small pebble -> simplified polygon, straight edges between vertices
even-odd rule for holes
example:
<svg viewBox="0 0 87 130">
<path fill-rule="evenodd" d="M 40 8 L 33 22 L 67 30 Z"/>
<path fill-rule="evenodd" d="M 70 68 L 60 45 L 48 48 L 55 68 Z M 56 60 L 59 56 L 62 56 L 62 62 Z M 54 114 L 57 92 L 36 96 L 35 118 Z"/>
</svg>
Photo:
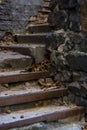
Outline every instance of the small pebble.
<svg viewBox="0 0 87 130">
<path fill-rule="evenodd" d="M 21 115 L 20 118 L 24 118 L 24 115 Z"/>
</svg>

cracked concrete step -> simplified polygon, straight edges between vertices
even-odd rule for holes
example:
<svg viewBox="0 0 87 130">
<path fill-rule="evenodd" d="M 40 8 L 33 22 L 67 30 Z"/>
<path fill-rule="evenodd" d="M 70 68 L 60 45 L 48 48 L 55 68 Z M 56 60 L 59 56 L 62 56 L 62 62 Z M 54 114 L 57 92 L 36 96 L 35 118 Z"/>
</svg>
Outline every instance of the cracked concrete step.
<svg viewBox="0 0 87 130">
<path fill-rule="evenodd" d="M 38 33 L 36 34 L 25 34 L 27 35 L 21 34 L 17 34 L 14 36 L 14 40 L 18 43 L 35 43 L 33 44 L 38 43 L 46 44 L 46 36 L 50 33 Z"/>
<path fill-rule="evenodd" d="M 4 50 L 10 50 L 15 51 L 15 49 L 17 53 L 18 52 L 24 55 L 31 56 L 33 59 L 34 57 L 35 63 L 39 63 L 43 61 L 45 58 L 46 51 L 45 46 L 45 44 L 40 45 L 42 44 L 28 44 L 28 45 L 23 43 L 19 44 L 8 44 L 10 43 L 6 44 L 8 45 L 0 44 L 0 49 L 2 50 L 6 49 Z"/>
<path fill-rule="evenodd" d="M 15 52 L 4 50 L 5 51 L 0 51 L 0 70 L 5 69 L 10 69 L 8 70 L 14 69 L 15 70 L 22 69 L 26 67 L 31 65 L 32 63 L 32 58 L 30 56 L 26 56 L 18 53 L 19 52 Z"/>
<path fill-rule="evenodd" d="M 82 107 L 72 106 L 73 107 L 69 106 L 61 106 L 49 104 L 49 105 L 30 108 L 25 109 L 21 110 L 17 110 L 12 112 L 9 114 L 4 114 L 6 113 L 0 114 L 0 130 L 7 130 L 13 128 L 25 126 L 36 123 L 44 121 L 50 122 L 51 121 L 55 121 L 69 118 L 69 119 L 77 116 L 78 117 L 78 121 L 79 120 L 83 117 L 84 111 Z"/>
<path fill-rule="evenodd" d="M 49 72 L 24 72 L 24 70 L 22 71 L 21 69 L 20 71 L 16 71 L 6 72 L 1 72 L 0 75 L 0 84 L 13 83 L 21 81 L 27 81 L 41 78 L 45 78 L 50 76 Z"/>
<path fill-rule="evenodd" d="M 53 29 L 50 29 L 53 27 L 48 24 L 40 24 L 38 25 L 29 25 L 27 28 L 27 32 L 32 33 L 42 33 L 45 32 L 43 33 L 49 32 Z"/>
<path fill-rule="evenodd" d="M 13 105 L 18 104 L 27 103 L 35 101 L 38 101 L 46 99 L 46 100 L 54 98 L 62 97 L 67 95 L 68 93 L 68 92 L 67 88 L 57 88 L 57 87 L 53 89 L 54 88 L 49 88 L 45 90 L 40 88 L 40 86 L 31 86 L 29 89 L 27 86 L 27 90 L 25 85 L 25 89 L 23 88 L 24 90 L 22 90 L 22 88 L 18 90 L 15 90 L 15 87 L 14 90 L 2 91 L 0 94 L 0 107 L 5 106 Z M 9 86 L 8 87 L 9 89 Z"/>
</svg>

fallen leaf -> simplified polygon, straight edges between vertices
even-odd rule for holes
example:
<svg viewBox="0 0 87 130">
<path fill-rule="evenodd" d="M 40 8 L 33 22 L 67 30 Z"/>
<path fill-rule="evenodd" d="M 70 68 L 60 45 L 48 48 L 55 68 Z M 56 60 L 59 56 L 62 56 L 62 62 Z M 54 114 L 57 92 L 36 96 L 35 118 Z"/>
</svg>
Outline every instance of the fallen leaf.
<svg viewBox="0 0 87 130">
<path fill-rule="evenodd" d="M 12 110 L 8 109 L 7 108 L 6 113 L 10 114 L 12 112 L 10 111 Z"/>
</svg>

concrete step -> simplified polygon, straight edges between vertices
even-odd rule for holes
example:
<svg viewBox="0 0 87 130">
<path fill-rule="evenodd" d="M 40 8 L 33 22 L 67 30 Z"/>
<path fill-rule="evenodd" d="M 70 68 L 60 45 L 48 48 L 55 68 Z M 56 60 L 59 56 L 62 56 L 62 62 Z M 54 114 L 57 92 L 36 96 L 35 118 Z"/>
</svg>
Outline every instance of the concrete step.
<svg viewBox="0 0 87 130">
<path fill-rule="evenodd" d="M 0 130 L 7 130 L 13 128 L 25 126 L 36 123 L 44 121 L 50 122 L 52 121 L 56 121 L 66 119 L 68 118 L 71 119 L 75 117 L 78 117 L 78 121 L 79 120 L 83 117 L 84 111 L 82 107 L 72 106 L 73 107 L 69 106 L 61 106 L 49 104 L 50 105 L 35 106 L 37 107 L 33 106 L 35 107 L 25 109 L 19 110 L 14 111 L 9 114 L 4 113 L 0 114 Z"/>
<path fill-rule="evenodd" d="M 14 69 L 15 70 L 26 68 L 27 66 L 31 66 L 32 62 L 32 58 L 30 56 L 26 56 L 18 53 L 19 52 L 15 52 L 4 50 L 5 51 L 0 51 L 0 70 L 1 70 L 5 69 L 10 70 Z"/>
<path fill-rule="evenodd" d="M 49 14 L 43 14 L 40 12 L 38 12 L 38 14 L 34 16 L 30 17 L 29 22 L 29 26 L 31 23 L 36 24 L 46 24 L 47 23 L 48 15 Z M 41 9 L 45 9 L 44 7 Z M 47 9 L 49 10 L 50 9 L 46 8 Z"/>
<path fill-rule="evenodd" d="M 49 5 L 44 4 L 42 8 L 43 10 L 43 8 L 46 9 L 50 10 Z"/>
<path fill-rule="evenodd" d="M 25 34 L 27 35 L 21 34 L 17 34 L 14 36 L 14 40 L 18 43 L 30 43 L 28 44 L 33 43 L 35 43 L 33 44 L 38 43 L 46 44 L 46 35 L 47 37 L 48 33 L 38 33 L 36 34 Z"/>
<path fill-rule="evenodd" d="M 2 89 L 2 92 L 0 94 L 0 107 L 4 106 L 8 106 L 18 104 L 28 103 L 36 101 L 45 100 L 51 99 L 54 98 L 62 97 L 67 95 L 68 93 L 68 92 L 67 88 L 58 88 L 61 86 L 56 86 L 55 88 L 53 87 L 54 88 L 49 87 L 51 88 L 46 88 L 45 92 L 43 88 L 42 90 L 40 86 L 35 84 L 35 85 L 30 84 L 27 82 L 28 87 L 27 85 L 27 87 L 21 84 L 21 89 L 20 86 L 14 86 L 10 85 L 8 86 L 8 90 L 4 91 Z"/>
<path fill-rule="evenodd" d="M 45 24 L 33 25 L 34 24 L 28 26 L 26 31 L 30 33 L 42 33 L 51 32 L 52 29 L 50 28 L 53 27 L 47 24 Z"/>
<path fill-rule="evenodd" d="M 3 45 L 5 44 L 0 44 L 0 49 L 3 50 L 10 50 L 15 51 L 15 49 L 17 53 L 18 52 L 24 55 L 30 56 L 34 59 L 35 63 L 39 63 L 43 61 L 45 58 L 46 51 L 45 46 L 44 44 L 40 45 L 42 44 L 22 44 L 24 43 L 18 44 L 11 44 L 9 43 L 6 45 L 7 44 Z"/>
<path fill-rule="evenodd" d="M 42 78 L 45 78 L 50 76 L 49 72 L 45 72 L 41 71 L 37 72 L 27 72 L 24 70 L 19 70 L 21 71 L 17 71 L 5 72 L 1 72 L 0 75 L 0 84 L 14 83 L 22 81 L 22 82 L 25 81 L 34 80 Z"/>
<path fill-rule="evenodd" d="M 45 8 L 43 7 L 41 11 L 50 13 L 51 12 L 49 8 Z"/>
</svg>

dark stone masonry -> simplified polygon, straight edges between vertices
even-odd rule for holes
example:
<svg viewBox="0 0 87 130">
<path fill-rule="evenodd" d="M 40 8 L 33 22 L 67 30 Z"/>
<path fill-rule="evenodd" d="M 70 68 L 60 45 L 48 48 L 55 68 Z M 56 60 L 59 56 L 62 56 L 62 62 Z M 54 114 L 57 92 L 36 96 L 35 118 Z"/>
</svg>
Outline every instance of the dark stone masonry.
<svg viewBox="0 0 87 130">
<path fill-rule="evenodd" d="M 82 6 L 87 5 L 87 1 L 85 0 L 55 0 L 51 0 L 50 5 L 51 12 L 49 16 L 48 21 L 49 23 L 54 25 L 54 29 L 47 39 L 48 40 L 48 44 L 47 49 L 50 55 L 51 65 L 51 75 L 54 79 L 55 80 L 59 80 L 59 81 L 64 83 L 64 85 L 68 86 L 70 94 L 73 98 L 73 102 L 74 102 L 79 105 L 85 106 L 87 109 L 87 35 L 86 31 L 82 30 L 84 24 L 83 21 L 87 15 L 87 11 L 86 13 L 85 10 L 85 8 L 81 8 Z M 83 13 L 84 11 L 85 13 L 85 16 Z M 84 19 L 83 17 L 84 15 Z"/>
</svg>

